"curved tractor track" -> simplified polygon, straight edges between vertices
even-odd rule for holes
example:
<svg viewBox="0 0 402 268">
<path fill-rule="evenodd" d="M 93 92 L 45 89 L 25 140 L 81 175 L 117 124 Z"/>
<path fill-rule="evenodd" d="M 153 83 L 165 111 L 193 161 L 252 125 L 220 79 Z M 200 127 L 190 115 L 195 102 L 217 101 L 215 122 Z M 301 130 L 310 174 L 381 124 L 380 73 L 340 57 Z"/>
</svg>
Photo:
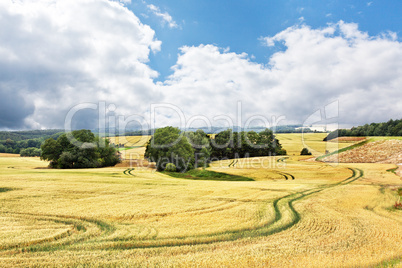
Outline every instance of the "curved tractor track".
<svg viewBox="0 0 402 268">
<path fill-rule="evenodd" d="M 52 250 L 65 248 L 67 246 L 102 236 L 108 235 L 116 230 L 113 226 L 99 220 L 81 217 L 58 215 L 37 214 L 29 213 L 7 212 L 2 212 L 0 217 L 8 218 L 14 221 L 17 220 L 27 220 L 31 222 L 45 222 L 58 224 L 62 231 L 54 231 L 53 233 L 42 238 L 32 239 L 19 243 L 5 243 L 0 246 L 0 251 L 25 252 L 31 252 Z M 31 225 L 23 227 L 28 230 L 35 229 L 39 230 L 42 228 L 40 225 L 36 226 Z"/>
<path fill-rule="evenodd" d="M 357 180 L 363 176 L 363 170 L 348 168 L 352 171 L 352 176 L 338 183 L 334 184 L 325 185 L 312 189 L 307 190 L 284 196 L 268 203 L 267 201 L 266 206 L 273 206 L 275 213 L 275 217 L 269 221 L 253 227 L 214 233 L 210 233 L 206 235 L 200 235 L 180 237 L 178 236 L 169 238 L 159 239 L 156 237 L 151 240 L 146 239 L 134 241 L 121 239 L 119 242 L 107 242 L 100 247 L 101 249 L 114 248 L 124 249 L 141 248 L 170 247 L 188 245 L 210 244 L 218 242 L 231 241 L 244 238 L 248 238 L 271 235 L 285 230 L 291 227 L 300 221 L 301 218 L 299 213 L 294 208 L 293 203 L 304 198 L 328 189 L 338 186 L 345 185 Z"/>
<path fill-rule="evenodd" d="M 295 209 L 293 205 L 296 201 L 320 192 L 334 187 L 348 184 L 362 177 L 364 172 L 361 169 L 349 168 L 352 172 L 352 176 L 338 183 L 325 185 L 312 189 L 306 190 L 278 198 L 273 201 L 268 199 L 264 204 L 265 212 L 273 209 L 275 213 L 274 217 L 258 224 L 252 227 L 235 229 L 229 231 L 190 236 L 177 236 L 165 238 L 157 238 L 158 230 L 148 226 L 143 226 L 141 230 L 147 229 L 151 234 L 140 238 L 129 237 L 120 239 L 112 238 L 113 234 L 116 230 L 115 226 L 99 220 L 80 217 L 53 215 L 46 215 L 8 212 L 0 214 L 0 216 L 19 217 L 24 217 L 65 224 L 66 226 L 64 231 L 53 236 L 18 244 L 8 245 L 0 247 L 0 252 L 5 253 L 11 251 L 23 252 L 26 251 L 47 251 L 61 249 L 73 246 L 78 249 L 125 249 L 142 248 L 171 247 L 189 245 L 209 244 L 218 242 L 233 241 L 238 239 L 272 235 L 287 229 L 299 222 L 301 218 L 299 213 Z M 123 174 L 134 176 L 131 172 L 134 169 L 126 169 Z M 98 242 L 101 236 L 101 243 L 90 243 L 91 241 Z"/>
<path fill-rule="evenodd" d="M 126 175 L 132 176 L 136 176 L 135 175 L 131 173 L 131 172 L 135 170 L 135 168 L 129 168 L 125 170 L 122 172 Z"/>
</svg>

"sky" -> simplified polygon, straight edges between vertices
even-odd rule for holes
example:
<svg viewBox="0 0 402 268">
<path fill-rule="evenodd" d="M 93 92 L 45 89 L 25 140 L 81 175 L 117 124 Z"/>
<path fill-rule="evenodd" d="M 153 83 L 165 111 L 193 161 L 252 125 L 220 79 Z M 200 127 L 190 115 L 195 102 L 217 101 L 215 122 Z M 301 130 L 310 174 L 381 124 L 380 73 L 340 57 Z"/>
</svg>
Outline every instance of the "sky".
<svg viewBox="0 0 402 268">
<path fill-rule="evenodd" d="M 347 127 L 402 118 L 402 2 L 398 0 L 346 1 L 246 0 L 173 0 L 169 1 L 153 0 L 1 0 L 0 6 L 0 129 L 7 130 L 29 129 L 118 127 L 125 129 L 136 127 L 149 128 L 170 125 L 181 127 L 237 126 L 271 126 L 287 124 L 329 124 Z"/>
</svg>

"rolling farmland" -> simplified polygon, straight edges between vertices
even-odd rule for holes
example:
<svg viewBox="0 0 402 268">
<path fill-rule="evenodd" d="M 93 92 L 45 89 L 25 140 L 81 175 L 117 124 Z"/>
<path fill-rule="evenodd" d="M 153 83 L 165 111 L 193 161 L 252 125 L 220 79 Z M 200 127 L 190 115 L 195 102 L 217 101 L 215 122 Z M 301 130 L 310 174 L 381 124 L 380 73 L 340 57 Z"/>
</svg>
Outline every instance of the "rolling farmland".
<svg viewBox="0 0 402 268">
<path fill-rule="evenodd" d="M 209 267 L 236 266 L 251 267 L 272 266 L 276 267 L 313 266 L 402 266 L 402 211 L 393 209 L 397 196 L 395 189 L 402 186 L 401 178 L 388 170 L 396 168 L 396 164 L 384 163 L 344 163 L 338 164 L 309 161 L 304 161 L 307 157 L 298 156 L 303 145 L 299 134 L 282 134 L 278 137 L 290 156 L 264 157 L 214 162 L 208 170 L 247 177 L 254 181 L 225 181 L 195 180 L 175 178 L 148 168 L 119 167 L 96 169 L 62 170 L 46 169 L 47 163 L 36 158 L 0 157 L 0 242 L 0 264 L 4 266 L 67 265 L 71 266 L 82 265 L 93 266 L 106 265 L 129 266 L 170 266 L 177 267 L 194 266 Z M 307 142 L 315 146 L 317 152 L 329 150 L 319 134 L 311 134 Z"/>
<path fill-rule="evenodd" d="M 122 159 L 126 160 L 137 159 L 143 160 L 144 159 L 145 147 L 149 140 L 150 140 L 151 136 L 143 135 L 145 136 L 126 136 L 110 137 L 109 139 L 112 144 L 119 145 L 123 145 L 123 148 L 120 148 L 120 151 Z"/>
</svg>

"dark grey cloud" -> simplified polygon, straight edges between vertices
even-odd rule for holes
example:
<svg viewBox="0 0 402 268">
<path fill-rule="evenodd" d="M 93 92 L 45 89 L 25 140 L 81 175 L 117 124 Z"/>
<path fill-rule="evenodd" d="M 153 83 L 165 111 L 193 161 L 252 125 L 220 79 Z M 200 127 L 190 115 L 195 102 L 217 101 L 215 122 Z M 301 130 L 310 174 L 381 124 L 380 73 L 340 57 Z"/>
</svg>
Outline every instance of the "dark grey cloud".
<svg viewBox="0 0 402 268">
<path fill-rule="evenodd" d="M 24 120 L 26 117 L 33 113 L 35 107 L 30 103 L 25 101 L 23 94 L 23 85 L 14 84 L 10 84 L 0 83 L 0 129 L 19 129 L 25 127 Z"/>
</svg>

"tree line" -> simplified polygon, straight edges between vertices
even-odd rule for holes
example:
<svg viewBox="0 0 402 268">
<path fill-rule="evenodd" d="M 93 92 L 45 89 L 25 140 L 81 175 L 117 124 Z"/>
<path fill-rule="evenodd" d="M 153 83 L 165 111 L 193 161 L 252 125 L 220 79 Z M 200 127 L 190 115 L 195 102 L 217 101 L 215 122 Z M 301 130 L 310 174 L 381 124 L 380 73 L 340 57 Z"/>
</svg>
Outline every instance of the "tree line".
<svg viewBox="0 0 402 268">
<path fill-rule="evenodd" d="M 60 130 L 35 130 L 31 131 L 21 131 L 11 132 L 1 131 L 0 134 L 0 142 L 0 153 L 4 153 L 21 154 L 21 156 L 40 156 L 40 148 L 45 139 L 50 138 L 56 139 L 64 132 L 60 132 Z"/>
<path fill-rule="evenodd" d="M 366 124 L 362 126 L 354 127 L 349 130 L 347 129 L 338 129 L 328 134 L 324 141 L 330 140 L 338 137 L 351 136 L 402 136 L 402 119 L 398 120 L 392 120 L 392 119 L 387 122 Z"/>
<path fill-rule="evenodd" d="M 156 130 L 146 147 L 145 157 L 152 162 L 156 162 L 156 166 L 159 171 L 164 171 L 169 163 L 169 170 L 172 170 L 172 163 L 176 171 L 182 172 L 199 167 L 206 167 L 212 161 L 216 160 L 275 155 L 285 155 L 286 153 L 272 131 L 268 129 L 259 132 L 250 131 L 234 132 L 230 129 L 221 132 L 217 134 L 212 138 L 202 130 L 182 132 L 180 129 L 172 127 L 164 127 Z"/>
</svg>

